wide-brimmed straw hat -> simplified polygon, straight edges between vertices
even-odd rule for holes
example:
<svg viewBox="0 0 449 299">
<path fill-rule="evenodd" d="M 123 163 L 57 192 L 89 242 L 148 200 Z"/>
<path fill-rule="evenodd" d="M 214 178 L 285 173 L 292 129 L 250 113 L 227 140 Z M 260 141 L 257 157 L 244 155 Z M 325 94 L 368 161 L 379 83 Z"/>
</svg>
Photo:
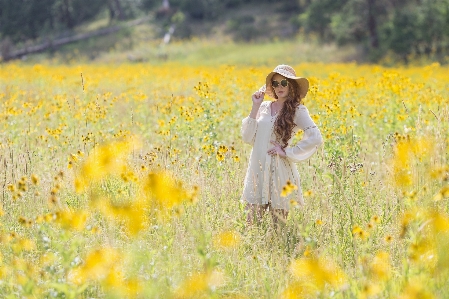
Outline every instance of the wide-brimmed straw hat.
<svg viewBox="0 0 449 299">
<path fill-rule="evenodd" d="M 266 84 L 258 90 L 261 91 L 273 98 L 276 96 L 273 93 L 272 88 L 267 88 L 267 86 L 271 87 L 271 83 L 273 75 L 277 73 L 287 78 L 295 80 L 299 86 L 301 99 L 305 97 L 308 91 L 309 85 L 309 81 L 305 78 L 301 77 L 297 77 L 295 70 L 291 66 L 285 65 L 278 65 L 272 72 L 267 75 L 266 80 Z"/>
</svg>

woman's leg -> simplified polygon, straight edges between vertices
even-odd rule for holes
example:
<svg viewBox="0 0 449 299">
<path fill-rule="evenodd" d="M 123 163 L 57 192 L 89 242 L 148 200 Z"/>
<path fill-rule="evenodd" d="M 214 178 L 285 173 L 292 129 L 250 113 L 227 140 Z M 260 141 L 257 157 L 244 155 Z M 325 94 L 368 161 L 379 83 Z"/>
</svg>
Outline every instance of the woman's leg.
<svg viewBox="0 0 449 299">
<path fill-rule="evenodd" d="M 270 214 L 271 214 L 274 225 L 277 227 L 279 226 L 279 222 L 286 223 L 289 211 L 288 210 L 278 209 L 273 209 L 270 205 Z"/>
<path fill-rule="evenodd" d="M 247 223 L 249 224 L 253 224 L 255 220 L 256 221 L 260 221 L 266 211 L 268 207 L 268 205 L 267 204 L 263 205 L 255 204 L 251 204 L 247 203 L 245 208 L 247 215 Z"/>
<path fill-rule="evenodd" d="M 275 204 L 280 200 L 279 198 L 280 192 L 279 188 L 280 184 L 280 178 L 276 170 L 277 166 L 276 162 L 279 162 L 279 160 L 274 160 L 272 159 L 270 167 L 270 173 L 273 173 L 270 181 L 269 188 L 269 194 L 270 196 L 268 202 L 268 208 L 270 212 L 274 226 L 278 227 L 280 221 L 286 223 L 288 215 L 288 210 L 280 209 L 276 209 L 272 207 L 272 197 L 274 198 Z M 276 173 L 276 176 L 273 174 Z"/>
</svg>

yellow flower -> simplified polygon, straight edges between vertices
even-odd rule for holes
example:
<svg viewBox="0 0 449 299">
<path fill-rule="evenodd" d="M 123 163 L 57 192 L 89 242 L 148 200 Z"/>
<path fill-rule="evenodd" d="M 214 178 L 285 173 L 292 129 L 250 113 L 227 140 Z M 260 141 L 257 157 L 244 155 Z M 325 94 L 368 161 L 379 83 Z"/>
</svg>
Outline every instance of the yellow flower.
<svg viewBox="0 0 449 299">
<path fill-rule="evenodd" d="M 409 257 L 412 262 L 419 264 L 423 264 L 429 267 L 434 267 L 436 262 L 436 245 L 434 240 L 426 236 L 419 239 L 415 241 L 410 245 L 409 252 Z"/>
<path fill-rule="evenodd" d="M 433 168 L 430 172 L 431 178 L 436 179 L 444 179 L 447 175 L 449 172 L 449 166 L 447 165 L 443 165 L 445 166 Z"/>
<path fill-rule="evenodd" d="M 32 225 L 32 221 L 27 219 L 24 217 L 19 217 L 19 223 L 27 227 L 30 227 Z"/>
<path fill-rule="evenodd" d="M 352 231 L 353 235 L 360 238 L 360 239 L 364 240 L 368 238 L 369 237 L 369 233 L 365 231 L 358 226 L 355 226 Z"/>
<path fill-rule="evenodd" d="M 73 154 L 70 154 L 69 161 L 77 162 L 78 160 L 78 159 L 77 155 Z"/>
<path fill-rule="evenodd" d="M 378 295 L 382 290 L 378 284 L 371 283 L 367 283 L 363 285 L 362 290 L 361 298 L 369 298 Z"/>
<path fill-rule="evenodd" d="M 36 247 L 36 243 L 35 245 L 34 241 L 27 239 L 21 239 L 18 244 L 21 250 L 26 251 L 30 251 L 35 249 Z"/>
<path fill-rule="evenodd" d="M 97 147 L 93 150 L 87 159 L 80 167 L 79 173 L 77 175 L 75 181 L 75 187 L 77 192 L 82 192 L 86 188 L 88 184 L 97 182 L 109 175 L 114 175 L 120 173 L 122 169 L 126 167 L 126 159 L 129 153 L 134 147 L 138 147 L 138 144 L 132 140 L 130 141 L 126 141 L 107 144 Z"/>
<path fill-rule="evenodd" d="M 207 291 L 209 287 L 208 285 L 209 275 L 208 273 L 194 273 L 191 277 L 187 278 L 175 292 L 175 298 L 190 298 L 199 297 Z"/>
<path fill-rule="evenodd" d="M 296 200 L 292 199 L 289 201 L 291 207 L 297 207 L 298 206 L 298 202 Z"/>
<path fill-rule="evenodd" d="M 209 290 L 224 286 L 226 281 L 224 273 L 218 270 L 212 270 L 214 271 L 197 272 L 185 279 L 181 284 L 174 292 L 175 298 L 201 298 L 208 295 Z"/>
<path fill-rule="evenodd" d="M 106 292 L 111 294 L 115 297 L 118 296 L 122 298 L 137 298 L 143 287 L 140 281 L 135 278 L 128 279 L 124 277 L 123 273 L 116 267 L 113 267 L 102 282 L 102 286 L 105 288 Z"/>
<path fill-rule="evenodd" d="M 421 282 L 413 281 L 408 284 L 398 298 L 399 299 L 433 299 L 435 298 L 433 294 L 425 289 Z"/>
<path fill-rule="evenodd" d="M 390 278 L 391 274 L 391 266 L 389 260 L 389 255 L 387 252 L 381 251 L 376 254 L 376 255 L 370 265 L 369 270 L 371 275 L 374 279 L 376 281 L 386 281 Z"/>
<path fill-rule="evenodd" d="M 295 282 L 289 285 L 281 294 L 279 298 L 280 299 L 295 299 L 308 298 L 313 295 L 315 290 L 314 290 L 312 286 L 308 285 L 307 283 Z"/>
<path fill-rule="evenodd" d="M 286 183 L 282 188 L 282 190 L 280 196 L 282 197 L 286 197 L 293 192 L 293 191 L 298 189 L 298 187 L 289 180 L 288 179 Z"/>
<path fill-rule="evenodd" d="M 56 223 L 60 224 L 62 228 L 67 229 L 71 229 L 79 231 L 83 229 L 84 229 L 87 218 L 87 213 L 84 211 L 73 211 L 69 209 L 68 209 L 56 212 L 56 220 L 55 218 Z"/>
<path fill-rule="evenodd" d="M 34 174 L 32 174 L 31 179 L 33 185 L 38 185 L 39 183 L 39 178 Z"/>
<path fill-rule="evenodd" d="M 449 198 L 449 186 L 444 186 L 433 198 L 434 201 L 439 201 L 443 199 Z"/>
<path fill-rule="evenodd" d="M 310 247 L 311 246 L 306 246 L 305 250 L 303 254 L 304 257 L 310 257 L 312 255 L 312 251 Z"/>
<path fill-rule="evenodd" d="M 313 190 L 309 190 L 305 192 L 304 193 L 305 198 L 306 197 L 310 197 L 314 195 L 314 194 Z"/>
<path fill-rule="evenodd" d="M 225 158 L 224 154 L 223 154 L 219 152 L 217 152 L 216 157 L 217 161 L 221 161 L 220 162 L 224 160 Z"/>
<path fill-rule="evenodd" d="M 282 189 L 280 196 L 282 197 L 286 197 L 289 193 L 288 192 L 288 188 L 287 186 L 283 186 Z"/>
<path fill-rule="evenodd" d="M 353 231 L 352 229 L 352 234 L 355 235 L 359 233 L 362 229 L 358 226 L 354 226 Z"/>
<path fill-rule="evenodd" d="M 148 218 L 145 211 L 145 204 L 140 199 L 134 203 L 122 206 L 110 206 L 109 209 L 110 213 L 104 213 L 107 215 L 113 216 L 113 217 L 124 221 L 125 227 L 127 231 L 130 235 L 135 236 L 143 229 L 148 226 Z"/>
<path fill-rule="evenodd" d="M 298 281 L 304 281 L 309 282 L 322 291 L 327 283 L 331 286 L 336 289 L 343 287 L 346 284 L 347 280 L 346 274 L 342 271 L 340 267 L 332 261 L 321 257 L 322 258 L 301 258 L 292 262 L 290 269 L 294 276 Z"/>
<path fill-rule="evenodd" d="M 449 232 L 449 218 L 445 215 L 439 212 L 435 211 L 433 211 L 430 216 L 430 218 L 432 221 L 433 226 L 435 233 L 445 232 Z"/>
<path fill-rule="evenodd" d="M 214 237 L 213 242 L 214 246 L 218 248 L 222 248 L 225 249 L 229 248 L 233 248 L 239 245 L 241 241 L 241 237 L 240 236 L 237 232 L 233 231 L 226 231 L 221 233 Z"/>
<path fill-rule="evenodd" d="M 381 220 L 379 216 L 375 215 L 372 217 L 372 220 L 373 222 L 378 224 L 378 222 L 379 224 Z"/>
<path fill-rule="evenodd" d="M 147 177 L 144 183 L 144 190 L 148 196 L 152 199 L 157 206 L 163 209 L 170 209 L 177 205 L 181 204 L 184 201 L 189 200 L 189 195 L 187 191 L 183 186 L 181 182 L 175 179 L 171 173 L 167 172 L 151 172 Z"/>
<path fill-rule="evenodd" d="M 43 218 L 46 223 L 47 221 L 47 223 L 54 220 L 56 217 L 56 215 L 51 213 L 46 213 L 48 214 L 45 214 Z"/>
<path fill-rule="evenodd" d="M 113 272 L 115 264 L 120 260 L 121 256 L 118 251 L 112 248 L 106 247 L 107 248 L 96 249 L 88 253 L 83 264 L 79 267 L 71 270 L 68 275 L 68 280 L 71 282 L 79 285 L 91 280 L 97 281 L 101 281 L 105 279 L 112 270 Z"/>
</svg>

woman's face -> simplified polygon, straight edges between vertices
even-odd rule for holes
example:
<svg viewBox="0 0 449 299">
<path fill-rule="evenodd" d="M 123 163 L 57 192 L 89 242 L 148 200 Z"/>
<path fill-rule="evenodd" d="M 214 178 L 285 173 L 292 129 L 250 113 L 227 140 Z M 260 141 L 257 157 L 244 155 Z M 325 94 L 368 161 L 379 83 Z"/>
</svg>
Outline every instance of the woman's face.
<svg viewBox="0 0 449 299">
<path fill-rule="evenodd" d="M 289 85 L 289 83 L 285 77 L 279 74 L 274 74 L 272 78 L 271 77 L 271 82 L 275 93 L 279 100 L 280 99 L 286 99 L 288 95 L 289 89 L 288 83 Z"/>
</svg>

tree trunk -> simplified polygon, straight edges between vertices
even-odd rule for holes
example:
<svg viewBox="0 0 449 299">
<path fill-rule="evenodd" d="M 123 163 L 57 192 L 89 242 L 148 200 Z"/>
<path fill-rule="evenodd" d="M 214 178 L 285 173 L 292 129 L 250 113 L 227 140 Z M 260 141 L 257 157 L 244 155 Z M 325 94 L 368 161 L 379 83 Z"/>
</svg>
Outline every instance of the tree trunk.
<svg viewBox="0 0 449 299">
<path fill-rule="evenodd" d="M 120 1 L 121 0 L 112 0 L 114 1 L 117 12 L 117 15 L 119 20 L 123 20 L 125 19 L 125 15 L 121 4 Z"/>
<path fill-rule="evenodd" d="M 379 43 L 377 29 L 376 15 L 375 6 L 375 0 L 367 0 L 368 8 L 368 25 L 370 40 L 370 44 L 372 48 L 376 49 L 379 47 Z"/>
<path fill-rule="evenodd" d="M 73 28 L 75 24 L 70 11 L 70 1 L 68 0 L 64 0 L 62 10 L 64 11 L 62 12 L 63 18 L 63 24 L 64 22 L 69 29 Z"/>
<path fill-rule="evenodd" d="M 109 17 L 110 22 L 114 19 L 115 19 L 116 16 L 114 7 L 112 2 L 110 1 L 108 1 Z"/>
</svg>

